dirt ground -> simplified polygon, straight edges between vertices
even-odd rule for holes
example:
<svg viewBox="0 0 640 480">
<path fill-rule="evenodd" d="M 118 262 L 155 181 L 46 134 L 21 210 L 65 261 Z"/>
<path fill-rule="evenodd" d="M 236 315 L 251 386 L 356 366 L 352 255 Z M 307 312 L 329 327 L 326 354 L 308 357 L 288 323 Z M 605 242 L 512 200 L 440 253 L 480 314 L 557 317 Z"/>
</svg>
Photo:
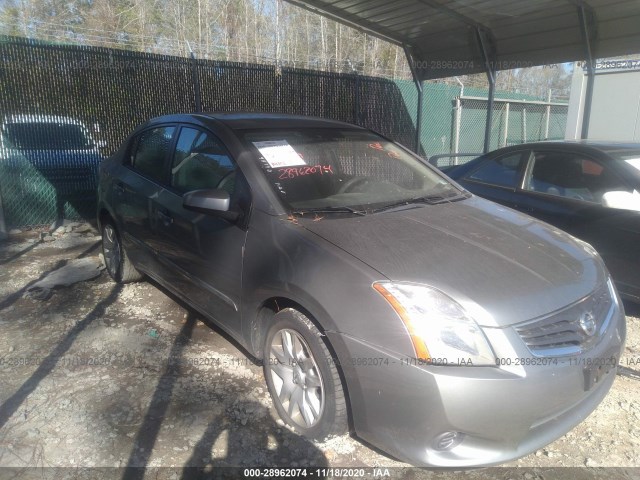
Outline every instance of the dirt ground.
<svg viewBox="0 0 640 480">
<path fill-rule="evenodd" d="M 100 252 L 98 233 L 83 225 L 74 225 L 43 240 L 39 232 L 23 232 L 0 244 L 0 478 L 190 478 L 199 473 L 230 472 L 229 477 L 241 477 L 249 467 L 282 466 L 289 467 L 364 468 L 365 478 L 380 478 L 385 470 L 373 471 L 374 467 L 386 467 L 391 478 L 495 478 L 528 480 L 558 478 L 640 478 L 640 308 L 627 304 L 628 337 L 621 370 L 608 397 L 586 421 L 547 447 L 501 468 L 455 472 L 431 471 L 407 467 L 348 435 L 315 444 L 296 436 L 278 420 L 265 386 L 261 367 L 250 360 L 242 349 L 217 329 L 211 327 L 153 283 L 146 282 L 117 286 L 103 270 L 97 278 L 53 291 L 46 301 L 25 294 L 28 287 L 48 272 L 76 258 L 97 257 Z M 315 475 L 349 479 L 360 472 L 327 470 Z M 125 466 L 148 468 L 124 471 Z M 220 467 L 241 467 L 233 471 Z"/>
</svg>

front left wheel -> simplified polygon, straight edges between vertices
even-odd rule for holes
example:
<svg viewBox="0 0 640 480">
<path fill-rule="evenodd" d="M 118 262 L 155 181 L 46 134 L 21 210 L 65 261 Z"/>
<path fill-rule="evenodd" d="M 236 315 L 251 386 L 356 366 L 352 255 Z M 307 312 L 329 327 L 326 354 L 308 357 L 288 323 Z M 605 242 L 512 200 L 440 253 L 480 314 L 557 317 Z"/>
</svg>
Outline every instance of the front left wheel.
<svg viewBox="0 0 640 480">
<path fill-rule="evenodd" d="M 286 308 L 274 315 L 273 323 L 266 336 L 264 370 L 267 385 L 277 411 L 281 418 L 299 434 L 315 440 L 323 440 L 330 436 L 343 434 L 348 430 L 346 401 L 340 377 L 334 361 L 317 328 L 307 317 L 297 310 Z"/>
</svg>

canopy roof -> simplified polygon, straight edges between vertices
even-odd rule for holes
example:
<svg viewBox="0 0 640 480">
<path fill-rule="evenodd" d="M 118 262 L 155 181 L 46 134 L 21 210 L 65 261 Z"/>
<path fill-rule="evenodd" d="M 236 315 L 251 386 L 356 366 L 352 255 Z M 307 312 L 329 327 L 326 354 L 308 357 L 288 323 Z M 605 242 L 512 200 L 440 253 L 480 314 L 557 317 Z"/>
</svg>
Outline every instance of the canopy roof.
<svg viewBox="0 0 640 480">
<path fill-rule="evenodd" d="M 416 76 L 422 80 L 487 71 L 487 58 L 493 70 L 500 70 L 588 59 L 587 45 L 583 31 L 587 32 L 593 58 L 604 58 L 640 52 L 640 0 L 634 0 L 344 0 L 288 0 L 289 2 L 314 11 L 340 22 L 404 47 L 412 58 Z"/>
</svg>

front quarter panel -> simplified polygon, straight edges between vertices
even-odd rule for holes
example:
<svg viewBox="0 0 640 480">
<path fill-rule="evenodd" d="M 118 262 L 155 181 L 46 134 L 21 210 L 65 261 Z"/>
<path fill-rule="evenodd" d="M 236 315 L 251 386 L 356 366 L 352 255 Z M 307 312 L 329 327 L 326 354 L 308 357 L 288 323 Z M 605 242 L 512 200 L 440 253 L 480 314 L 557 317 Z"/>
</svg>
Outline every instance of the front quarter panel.
<svg viewBox="0 0 640 480">
<path fill-rule="evenodd" d="M 264 327 L 257 320 L 258 312 L 266 301 L 273 298 L 284 298 L 299 304 L 319 324 L 321 331 L 341 332 L 405 355 L 414 355 L 413 347 L 402 322 L 383 297 L 372 288 L 373 281 L 386 280 L 384 276 L 351 255 L 304 228 L 301 221 L 285 216 L 273 216 L 255 210 L 249 228 L 244 259 L 243 280 L 243 335 L 259 358 Z M 345 362 L 351 359 L 338 359 Z"/>
</svg>

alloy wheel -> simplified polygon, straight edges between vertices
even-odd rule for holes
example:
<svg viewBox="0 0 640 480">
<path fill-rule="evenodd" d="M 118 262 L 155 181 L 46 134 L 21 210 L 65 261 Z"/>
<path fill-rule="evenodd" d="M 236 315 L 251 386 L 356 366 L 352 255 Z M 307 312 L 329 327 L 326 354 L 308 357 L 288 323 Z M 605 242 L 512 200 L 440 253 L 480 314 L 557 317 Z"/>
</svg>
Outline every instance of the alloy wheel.
<svg viewBox="0 0 640 480">
<path fill-rule="evenodd" d="M 318 365 L 307 343 L 300 333 L 290 329 L 282 329 L 275 334 L 271 343 L 269 369 L 277 395 L 277 399 L 292 422 L 303 428 L 310 428 L 317 424 L 322 415 L 325 401 L 325 389 Z"/>
<path fill-rule="evenodd" d="M 104 225 L 102 238 L 103 244 L 103 251 L 106 267 L 109 273 L 113 278 L 117 277 L 118 270 L 121 263 L 121 248 L 115 229 L 111 224 Z"/>
</svg>

